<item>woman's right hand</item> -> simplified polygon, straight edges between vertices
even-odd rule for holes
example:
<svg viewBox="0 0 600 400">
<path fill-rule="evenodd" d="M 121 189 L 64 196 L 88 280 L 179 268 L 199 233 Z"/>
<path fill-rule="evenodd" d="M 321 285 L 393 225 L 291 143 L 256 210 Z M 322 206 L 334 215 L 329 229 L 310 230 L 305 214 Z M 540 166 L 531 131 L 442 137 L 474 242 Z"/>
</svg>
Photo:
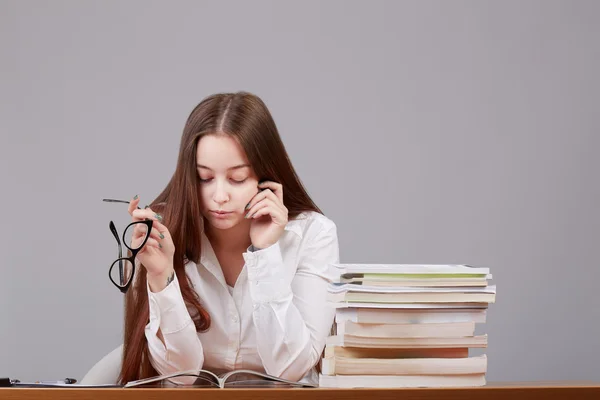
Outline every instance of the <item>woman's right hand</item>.
<svg viewBox="0 0 600 400">
<path fill-rule="evenodd" d="M 141 209 L 137 209 L 140 200 L 137 196 L 130 201 L 128 211 L 132 218 L 132 222 L 143 221 L 149 219 L 153 220 L 153 227 L 151 231 L 150 236 L 142 249 L 137 253 L 137 259 L 142 263 L 146 270 L 149 285 L 152 292 L 157 292 L 163 290 L 171 280 L 173 275 L 173 259 L 175 248 L 170 234 L 166 226 L 161 223 L 162 217 L 158 214 L 149 208 Z M 141 242 L 144 238 L 146 234 L 140 223 L 140 227 L 136 227 L 132 236 L 132 243 L 128 244 L 133 248 Z"/>
</svg>

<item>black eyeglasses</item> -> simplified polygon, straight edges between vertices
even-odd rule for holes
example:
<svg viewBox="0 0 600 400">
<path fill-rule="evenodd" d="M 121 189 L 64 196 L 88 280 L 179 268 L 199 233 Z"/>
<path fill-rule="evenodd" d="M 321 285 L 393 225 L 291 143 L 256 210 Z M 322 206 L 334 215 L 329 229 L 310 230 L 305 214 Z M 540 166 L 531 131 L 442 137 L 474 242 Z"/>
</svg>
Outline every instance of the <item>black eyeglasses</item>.
<svg viewBox="0 0 600 400">
<path fill-rule="evenodd" d="M 135 258 L 139 252 L 146 243 L 150 235 L 153 224 L 153 220 L 146 220 L 133 222 L 126 226 L 121 240 L 113 221 L 110 221 L 109 228 L 114 237 L 117 242 L 118 248 L 118 257 L 111 265 L 109 271 L 109 277 L 111 281 L 122 293 L 126 293 L 133 280 L 135 269 Z M 124 257 L 123 254 L 121 242 L 130 250 L 130 257 Z M 115 202 L 129 204 L 129 201 L 110 199 L 102 199 L 106 202 Z M 135 237 L 135 243 L 132 241 Z"/>
<path fill-rule="evenodd" d="M 153 224 L 153 220 L 145 220 L 132 222 L 126 227 L 122 237 L 122 242 L 130 252 L 130 257 L 123 257 L 121 241 L 113 221 L 110 221 L 109 228 L 117 241 L 119 254 L 117 259 L 111 265 L 109 271 L 109 277 L 111 281 L 122 293 L 126 293 L 133 279 L 135 271 L 135 258 L 139 252 L 146 243 L 150 235 Z M 135 230 L 141 230 L 136 236 Z M 135 242 L 132 241 L 135 236 Z"/>
</svg>

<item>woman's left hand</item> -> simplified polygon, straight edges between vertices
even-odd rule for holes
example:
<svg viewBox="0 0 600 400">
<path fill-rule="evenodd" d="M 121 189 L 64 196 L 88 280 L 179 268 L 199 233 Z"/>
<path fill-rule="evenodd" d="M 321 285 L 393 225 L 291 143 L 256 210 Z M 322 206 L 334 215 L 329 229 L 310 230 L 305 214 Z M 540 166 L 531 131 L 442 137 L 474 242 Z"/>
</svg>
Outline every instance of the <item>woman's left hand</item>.
<svg viewBox="0 0 600 400">
<path fill-rule="evenodd" d="M 282 184 L 266 181 L 258 184 L 258 188 L 263 190 L 256 194 L 248 204 L 246 218 L 251 219 L 250 236 L 254 248 L 263 249 L 276 243 L 283 233 L 288 220 L 288 211 L 283 202 L 283 189 Z"/>
</svg>

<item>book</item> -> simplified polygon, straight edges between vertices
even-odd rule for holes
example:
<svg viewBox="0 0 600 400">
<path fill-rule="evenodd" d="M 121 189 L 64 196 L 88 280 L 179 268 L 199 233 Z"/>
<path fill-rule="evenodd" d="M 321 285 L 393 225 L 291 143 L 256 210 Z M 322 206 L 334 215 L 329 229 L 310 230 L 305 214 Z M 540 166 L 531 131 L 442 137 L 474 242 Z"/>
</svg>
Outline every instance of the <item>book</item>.
<svg viewBox="0 0 600 400">
<path fill-rule="evenodd" d="M 258 387 L 262 388 L 271 387 L 288 388 L 317 387 L 317 385 L 306 382 L 297 382 L 291 381 L 271 375 L 256 371 L 242 369 L 216 374 L 207 370 L 190 370 L 161 375 L 128 382 L 124 385 L 120 384 L 81 384 L 73 382 L 61 381 L 48 381 L 22 382 L 18 380 L 12 380 L 8 378 L 0 378 L 0 387 L 47 388 L 122 388 L 147 387 L 166 387 L 181 386 L 222 388 L 229 387 L 244 388 Z M 189 378 L 193 378 L 194 382 L 190 384 L 184 384 L 177 382 L 177 378 Z"/>
<path fill-rule="evenodd" d="M 386 293 L 364 292 L 348 292 L 330 293 L 326 294 L 328 302 L 381 303 L 472 303 L 495 303 L 495 293 L 459 292 L 390 292 Z"/>
<path fill-rule="evenodd" d="M 352 309 L 357 308 L 393 309 L 429 309 L 433 310 L 448 309 L 488 309 L 489 303 L 485 302 L 459 302 L 437 303 L 434 302 L 430 303 L 392 303 L 370 302 L 353 302 L 344 301 L 342 302 L 330 302 L 329 304 L 335 308 L 348 308 Z"/>
<path fill-rule="evenodd" d="M 405 348 L 409 349 L 428 348 L 487 348 L 488 340 L 487 334 L 469 337 L 447 338 L 378 338 L 361 337 L 345 334 L 346 335 L 333 335 L 326 338 L 326 346 L 339 346 L 350 347 L 373 348 Z"/>
<path fill-rule="evenodd" d="M 351 358 L 339 356 L 327 357 L 322 360 L 322 375 L 449 375 L 482 374 L 487 372 L 487 358 L 485 354 L 480 356 L 461 358 L 421 358 L 399 359 L 355 358 Z"/>
<path fill-rule="evenodd" d="M 385 287 L 375 286 L 357 285 L 345 283 L 334 283 L 328 286 L 328 293 L 364 292 L 371 293 L 483 293 L 496 294 L 496 285 L 488 285 L 484 287 L 472 287 L 468 286 L 458 287 L 409 287 L 397 286 Z"/>
<path fill-rule="evenodd" d="M 334 376 L 319 374 L 319 386 L 323 388 L 417 388 L 421 387 L 426 388 L 457 387 L 477 387 L 486 385 L 485 374 L 477 374 L 455 375 L 446 376 L 442 375 L 394 375 L 332 375 Z"/>
<path fill-rule="evenodd" d="M 336 275 L 351 274 L 395 274 L 416 277 L 431 276 L 430 274 L 440 275 L 437 277 L 447 277 L 451 276 L 460 277 L 486 277 L 489 273 L 489 268 L 478 268 L 462 264 L 331 264 L 336 270 Z"/>
<path fill-rule="evenodd" d="M 129 382 L 123 386 L 126 388 L 146 386 L 153 384 L 163 386 L 183 386 L 206 387 L 222 388 L 231 387 L 241 388 L 260 387 L 287 387 L 291 388 L 312 387 L 317 387 L 317 385 L 304 382 L 297 382 L 291 381 L 271 375 L 256 371 L 243 369 L 217 374 L 207 370 L 189 370 L 147 378 Z M 195 382 L 190 385 L 185 385 L 177 382 L 175 378 L 184 378 L 189 377 L 196 378 Z"/>
<path fill-rule="evenodd" d="M 349 358 L 375 358 L 380 359 L 411 358 L 463 358 L 469 356 L 469 347 L 459 348 L 369 348 L 353 347 L 331 346 L 326 346 L 324 356 L 326 358 L 338 356 Z"/>
<path fill-rule="evenodd" d="M 453 323 L 464 322 L 485 323 L 487 314 L 487 309 L 392 309 L 370 308 L 337 308 L 335 318 L 335 322 L 350 321 L 360 323 L 366 323 L 381 324 L 385 323 L 394 324 L 419 323 Z"/>
<path fill-rule="evenodd" d="M 443 323 L 429 323 L 421 324 L 417 323 L 399 324 L 373 324 L 357 323 L 350 321 L 336 322 L 336 331 L 338 336 L 349 335 L 370 338 L 438 338 L 442 337 L 447 338 L 462 337 L 473 336 L 475 331 L 475 322 Z"/>
<path fill-rule="evenodd" d="M 391 287 L 401 286 L 408 287 L 442 287 L 463 286 L 482 287 L 487 285 L 487 278 L 437 278 L 429 277 L 415 278 L 399 277 L 382 274 L 344 274 L 336 281 L 340 283 L 347 283 L 357 285 Z"/>
<path fill-rule="evenodd" d="M 334 303 L 338 302 L 393 303 L 473 303 L 492 303 L 495 301 L 496 285 L 490 285 L 483 287 L 386 287 L 355 285 L 344 283 L 329 284 L 327 296 L 328 301 Z"/>
<path fill-rule="evenodd" d="M 319 377 L 320 387 L 355 388 L 448 387 L 469 387 L 486 385 L 487 355 L 469 356 L 470 348 L 487 348 L 488 339 L 486 334 L 475 336 L 476 323 L 485 323 L 489 305 L 495 302 L 496 286 L 488 283 L 492 276 L 488 268 L 477 268 L 464 264 L 334 264 L 335 270 L 328 287 L 327 300 L 336 310 L 334 329 L 327 339 Z"/>
</svg>

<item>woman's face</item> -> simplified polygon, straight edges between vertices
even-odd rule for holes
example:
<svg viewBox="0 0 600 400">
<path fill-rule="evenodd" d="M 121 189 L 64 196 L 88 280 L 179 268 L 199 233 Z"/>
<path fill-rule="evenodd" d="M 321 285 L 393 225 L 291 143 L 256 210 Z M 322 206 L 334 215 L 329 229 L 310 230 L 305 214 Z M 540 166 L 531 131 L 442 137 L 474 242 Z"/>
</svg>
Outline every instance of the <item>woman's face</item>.
<svg viewBox="0 0 600 400">
<path fill-rule="evenodd" d="M 258 180 L 249 164 L 242 147 L 231 137 L 227 135 L 205 135 L 198 141 L 196 158 L 197 164 L 197 171 L 200 181 L 201 212 L 211 226 L 217 229 L 230 229 L 245 219 L 245 208 L 254 195 L 258 193 Z"/>
</svg>

